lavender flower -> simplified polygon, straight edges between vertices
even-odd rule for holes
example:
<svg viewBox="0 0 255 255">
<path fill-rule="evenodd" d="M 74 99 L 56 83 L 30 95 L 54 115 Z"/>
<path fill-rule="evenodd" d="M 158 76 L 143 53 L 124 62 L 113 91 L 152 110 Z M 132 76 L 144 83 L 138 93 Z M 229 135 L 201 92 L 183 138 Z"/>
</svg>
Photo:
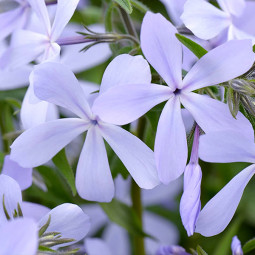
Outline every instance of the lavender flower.
<svg viewBox="0 0 255 255">
<path fill-rule="evenodd" d="M 199 60 L 182 80 L 182 48 L 180 42 L 175 38 L 176 29 L 161 15 L 148 12 L 145 16 L 142 26 L 141 35 L 141 46 L 144 54 L 148 60 L 166 82 L 168 86 L 163 86 L 147 83 L 123 85 L 111 89 L 95 100 L 93 109 L 96 113 L 101 115 L 102 120 L 115 124 L 120 125 L 126 124 L 133 121 L 143 115 L 154 106 L 162 102 L 167 101 L 159 120 L 155 144 L 155 157 L 160 181 L 166 184 L 180 176 L 183 172 L 185 168 L 187 157 L 187 150 L 186 135 L 181 113 L 181 103 L 191 113 L 198 124 L 205 132 L 227 128 L 238 129 L 245 129 L 249 134 L 254 132 L 248 120 L 239 112 L 236 120 L 230 114 L 227 106 L 223 103 L 205 96 L 194 93 L 192 91 L 226 81 L 240 75 L 246 71 L 252 66 L 254 59 L 254 54 L 252 51 L 252 44 L 250 40 L 232 41 L 218 47 L 211 51 Z"/>
<path fill-rule="evenodd" d="M 244 190 L 246 186 L 255 173 L 255 152 L 254 135 L 252 134 L 244 136 L 241 129 L 239 133 L 232 130 L 224 130 L 226 131 L 212 132 L 200 137 L 199 156 L 203 161 L 224 163 L 231 162 L 249 162 L 253 164 L 243 170 L 238 174 L 221 190 L 207 203 L 201 211 L 198 217 L 195 231 L 205 236 L 210 236 L 217 235 L 225 229 L 231 220 L 237 208 L 242 196 Z"/>
<path fill-rule="evenodd" d="M 72 244 L 84 238 L 88 231 L 90 226 L 89 219 L 77 205 L 67 203 L 58 206 L 51 210 L 40 205 L 22 202 L 21 191 L 17 182 L 10 177 L 2 174 L 0 177 L 0 197 L 1 195 L 0 217 L 1 221 L 0 226 L 0 236 L 2 237 L 0 241 L 0 253 L 5 255 L 10 254 L 15 254 L 34 255 L 38 245 L 49 247 L 57 248 Z M 13 252 L 21 246 L 20 241 L 24 247 L 20 250 L 25 252 Z M 14 241 L 10 236 L 14 231 L 15 227 L 19 227 L 14 235 Z M 17 248 L 15 242 L 19 236 L 21 240 L 17 242 L 18 246 Z M 4 231 L 6 231 L 7 236 L 4 239 Z M 24 217 L 24 220 L 20 220 L 19 217 Z M 10 247 L 12 243 L 14 247 Z M 22 234 L 25 237 L 21 238 Z"/>
<path fill-rule="evenodd" d="M 155 165 L 153 152 L 139 139 L 123 129 L 108 122 L 101 121 L 101 115 L 94 113 L 94 103 L 89 104 L 83 91 L 80 85 L 71 71 L 63 65 L 55 63 L 45 63 L 35 68 L 33 75 L 34 79 L 35 94 L 38 98 L 63 107 L 68 109 L 80 118 L 69 118 L 52 121 L 39 125 L 24 132 L 12 145 L 11 158 L 22 166 L 27 167 L 37 166 L 47 162 L 59 151 L 69 143 L 77 136 L 82 133 L 88 131 L 78 164 L 76 176 L 76 184 L 77 190 L 81 197 L 90 200 L 109 202 L 113 198 L 114 192 L 114 186 L 110 170 L 103 138 L 106 140 L 124 164 L 132 176 L 139 186 L 146 189 L 150 189 L 154 187 L 159 183 Z M 121 55 L 114 59 L 105 71 L 100 90 L 100 95 L 106 91 L 112 86 L 119 87 L 116 85 L 123 84 L 137 83 L 144 81 L 148 82 L 151 78 L 149 66 L 145 60 L 141 57 L 132 57 L 128 55 Z"/>
<path fill-rule="evenodd" d="M 241 39 L 255 39 L 254 18 L 255 3 L 251 1 L 239 0 L 232 1 L 226 0 L 219 0 L 217 1 L 220 6 L 222 10 L 219 9 L 210 3 L 204 0 L 187 0 L 184 6 L 184 11 L 181 18 L 186 26 L 188 28 L 198 37 L 206 40 L 211 39 L 219 35 L 226 38 L 226 40 Z"/>
<path fill-rule="evenodd" d="M 58 0 L 57 7 L 54 21 L 51 27 L 49 15 L 44 1 L 40 0 L 29 0 L 29 3 L 34 12 L 36 13 L 40 23 L 43 30 L 42 32 L 35 32 L 27 30 L 19 30 L 14 33 L 12 37 L 12 44 L 11 46 L 0 59 L 0 67 L 3 68 L 10 65 L 13 69 L 28 63 L 36 59 L 40 58 L 41 61 L 49 60 L 53 60 L 58 58 L 60 53 L 60 47 L 56 40 L 61 36 L 63 30 L 71 18 L 78 4 L 79 0 Z"/>
</svg>

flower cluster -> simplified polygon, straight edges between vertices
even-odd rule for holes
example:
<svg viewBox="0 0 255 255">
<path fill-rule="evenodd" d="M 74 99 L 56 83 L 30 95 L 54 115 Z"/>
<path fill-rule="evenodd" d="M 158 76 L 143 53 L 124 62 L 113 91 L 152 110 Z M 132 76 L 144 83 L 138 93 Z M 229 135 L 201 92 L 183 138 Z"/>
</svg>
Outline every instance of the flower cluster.
<svg viewBox="0 0 255 255">
<path fill-rule="evenodd" d="M 88 2 L 76 0 L 2 0 L 0 4 L 0 90 L 0 127 L 3 144 L 2 149 L 3 167 L 0 176 L 0 255 L 73 254 L 78 253 L 91 255 L 128 254 L 132 252 L 125 229 L 134 237 L 133 252 L 137 255 L 151 254 L 166 255 L 191 253 L 178 245 L 179 232 L 173 223 L 153 211 L 160 208 L 167 211 L 175 206 L 174 201 L 182 186 L 179 180 L 183 174 L 183 191 L 179 204 L 179 216 L 188 236 L 198 233 L 206 237 L 218 235 L 228 226 L 236 211 L 246 186 L 255 173 L 255 151 L 253 123 L 255 114 L 254 93 L 254 60 L 253 45 L 255 41 L 254 17 L 255 3 L 247 0 L 218 0 L 213 2 L 204 0 L 161 0 L 169 13 L 170 21 L 160 13 L 154 13 L 139 1 L 122 0 L 102 1 L 107 6 L 105 28 L 97 23 L 85 28 L 76 22 L 77 17 L 91 8 Z M 201 184 L 203 192 L 204 168 L 199 159 L 206 162 L 221 163 L 244 162 L 253 164 L 241 171 L 201 208 Z M 144 14 L 140 25 L 133 22 L 130 14 L 135 7 Z M 243 254 L 241 243 L 235 235 L 231 246 L 233 254 Z M 88 81 L 87 75 L 94 67 L 93 81 L 101 81 L 100 85 Z M 199 246 L 192 254 L 204 254 Z M 151 208 L 150 212 L 142 209 L 143 205 Z M 60 185 L 65 194 L 58 194 Z M 22 190 L 26 201 L 22 201 Z M 116 237 L 121 241 L 116 245 Z M 108 234 L 102 235 L 102 229 Z"/>
</svg>

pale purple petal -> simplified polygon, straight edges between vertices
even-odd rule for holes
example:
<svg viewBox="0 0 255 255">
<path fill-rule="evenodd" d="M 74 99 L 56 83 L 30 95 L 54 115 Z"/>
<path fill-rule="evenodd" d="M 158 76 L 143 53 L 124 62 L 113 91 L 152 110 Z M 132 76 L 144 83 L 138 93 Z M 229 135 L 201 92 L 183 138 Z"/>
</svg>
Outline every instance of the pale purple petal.
<svg viewBox="0 0 255 255">
<path fill-rule="evenodd" d="M 23 201 L 22 204 L 22 210 L 23 216 L 27 218 L 31 218 L 35 220 L 37 222 L 43 218 L 46 214 L 50 212 L 50 209 L 43 205 L 30 202 Z"/>
<path fill-rule="evenodd" d="M 69 143 L 77 136 L 88 129 L 90 124 L 82 119 L 70 118 L 68 119 L 63 119 L 47 122 L 27 130 L 18 137 L 11 146 L 11 159 L 15 161 L 19 164 L 24 167 L 33 167 L 41 165 L 47 162 L 64 147 Z"/>
<path fill-rule="evenodd" d="M 73 1 L 67 0 L 58 0 L 57 4 L 57 8 L 55 18 L 52 27 L 51 35 L 51 39 L 54 41 L 58 39 L 62 32 L 65 27 L 70 20 L 74 13 L 77 6 L 79 2 L 79 0 L 71 0 Z"/>
<path fill-rule="evenodd" d="M 168 220 L 155 214 L 145 211 L 143 215 L 144 231 L 148 234 L 156 238 L 156 241 L 155 239 L 147 238 L 145 240 L 146 254 L 156 254 L 157 248 L 158 250 L 159 245 L 166 245 L 175 244 L 179 242 L 179 232 L 177 227 L 172 223 Z"/>
<path fill-rule="evenodd" d="M 180 17 L 183 12 L 183 8 L 186 1 L 187 0 L 161 0 L 162 4 L 163 2 L 167 10 L 169 15 L 175 26 L 181 26 L 183 23 Z"/>
<path fill-rule="evenodd" d="M 24 8 L 20 7 L 19 7 L 17 8 L 16 8 L 7 12 L 0 13 L 0 40 L 4 39 L 6 37 L 11 34 L 14 30 L 21 28 L 24 26 L 27 16 L 27 12 Z"/>
<path fill-rule="evenodd" d="M 42 26 L 43 26 L 45 34 L 48 36 L 50 36 L 51 30 L 51 26 L 48 12 L 46 6 L 45 2 L 41 0 L 27 0 L 27 1 L 30 5 L 31 6 L 33 11 L 35 12 L 38 17 L 40 21 Z"/>
<path fill-rule="evenodd" d="M 187 157 L 187 150 L 186 133 L 184 125 L 181 114 L 180 101 L 178 97 L 172 97 L 167 103 L 164 108 L 161 114 L 158 125 L 155 143 L 155 155 L 158 172 L 160 181 L 166 184 L 178 178 L 184 171 L 186 165 Z"/>
<path fill-rule="evenodd" d="M 51 62 L 47 62 L 36 67 L 33 73 L 32 81 L 34 85 L 35 94 L 39 99 L 44 100 L 57 105 L 61 106 L 70 110 L 77 115 L 82 118 L 88 119 L 91 114 L 90 108 L 82 89 L 78 81 L 72 72 L 65 65 Z"/>
<path fill-rule="evenodd" d="M 217 162 L 221 163 L 234 162 L 246 162 L 255 163 L 255 146 L 253 136 L 249 138 L 244 135 L 246 130 L 240 130 L 240 132 L 236 132 L 231 130 L 223 130 L 225 131 L 213 132 L 209 132 L 208 134 L 201 136 L 200 141 L 199 153 L 199 157 L 203 160 L 209 162 Z"/>
<path fill-rule="evenodd" d="M 76 187 L 79 194 L 82 198 L 93 201 L 104 202 L 110 202 L 114 195 L 114 185 L 109 166 L 106 150 L 103 139 L 97 127 L 92 127 L 88 130 L 86 138 L 85 143 L 80 156 L 77 168 L 76 177 Z"/>
<path fill-rule="evenodd" d="M 142 201 L 144 206 L 159 205 L 165 205 L 169 207 L 174 204 L 174 198 L 181 192 L 182 188 L 182 182 L 180 178 L 170 183 L 172 184 L 168 185 L 162 185 L 164 184 L 159 185 L 152 190 L 143 190 L 142 193 Z"/>
<path fill-rule="evenodd" d="M 217 0 L 218 3 L 223 10 L 229 14 L 232 15 L 238 16 L 242 14 L 245 8 L 246 2 L 245 0 Z"/>
<path fill-rule="evenodd" d="M 100 124 L 100 129 L 102 134 L 104 138 L 123 163 L 139 187 L 146 189 L 151 189 L 159 184 L 153 151 L 139 139 L 135 136 L 120 127 L 111 125 L 104 124 Z"/>
<path fill-rule="evenodd" d="M 2 172 L 2 174 L 7 175 L 11 177 L 16 181 L 17 181 L 20 186 L 21 190 L 25 190 L 26 189 L 32 185 L 32 168 L 24 168 L 20 166 L 15 162 L 11 160 L 9 155 L 8 155 L 6 156 L 5 157 Z"/>
<path fill-rule="evenodd" d="M 22 197 L 21 190 L 19 185 L 15 180 L 10 177 L 6 175 L 1 174 L 0 177 L 0 199 L 1 203 L 0 210 L 0 225 L 7 221 L 2 204 L 3 204 L 3 195 L 6 209 L 10 217 L 13 218 L 14 209 L 15 210 L 17 210 L 18 204 L 19 203 L 21 207 L 22 205 Z"/>
<path fill-rule="evenodd" d="M 186 91 L 192 91 L 201 88 L 221 83 L 237 77 L 249 70 L 253 64 L 255 55 L 252 50 L 252 44 L 251 40 L 233 40 L 222 45 L 212 50 L 201 58 L 192 68 L 185 77 L 183 81 L 183 89 Z"/>
<path fill-rule="evenodd" d="M 171 97 L 172 93 L 169 87 L 152 84 L 129 84 L 115 87 L 109 90 L 98 97 L 95 101 L 93 107 L 93 112 L 106 122 L 118 125 L 123 125 L 132 122 L 140 117 L 156 105 L 162 102 L 167 100 Z"/>
<path fill-rule="evenodd" d="M 254 44 L 255 37 L 252 35 L 248 34 L 234 26 L 235 25 L 231 25 L 228 30 L 228 35 L 227 35 L 228 40 L 238 40 L 249 39 L 253 40 L 252 43 Z"/>
<path fill-rule="evenodd" d="M 0 70 L 0 90 L 7 90 L 14 89 L 18 88 L 23 87 L 29 84 L 29 76 L 32 71 L 32 66 L 28 65 L 27 66 L 23 66 L 19 68 L 10 71 L 8 70 Z"/>
<path fill-rule="evenodd" d="M 176 28 L 160 14 L 154 14 L 150 12 L 147 12 L 144 18 L 141 29 L 141 47 L 144 54 L 146 58 L 154 68 L 158 72 L 168 85 L 173 91 L 177 88 L 180 88 L 182 83 L 182 48 L 181 44 L 177 39 L 175 35 L 177 32 Z"/>
<path fill-rule="evenodd" d="M 254 35 L 255 35 L 255 30 L 253 25 L 255 21 L 254 10 L 255 12 L 255 2 L 253 1 L 245 1 L 245 8 L 243 11 L 242 15 L 237 17 L 235 16 L 232 17 L 234 26 L 235 26 L 239 29 L 249 34 Z"/>
<path fill-rule="evenodd" d="M 97 238 L 86 238 L 85 241 L 85 249 L 88 254 L 89 255 L 103 255 L 101 254 L 108 255 L 113 255 L 113 254 L 108 246 L 106 242 L 101 239 Z"/>
<path fill-rule="evenodd" d="M 122 54 L 113 59 L 106 69 L 103 76 L 102 81 L 100 88 L 100 93 L 104 93 L 106 91 L 110 88 L 120 85 L 132 84 L 147 84 L 151 83 L 151 76 L 150 67 L 147 61 L 141 56 L 131 56 L 127 54 Z"/>
<path fill-rule="evenodd" d="M 35 255 L 37 251 L 39 241 L 38 238 L 38 230 L 37 225 L 35 221 L 31 219 L 19 218 L 8 222 L 1 226 L 0 231 L 0 254 L 3 255 L 17 254 L 22 255 Z"/>
<path fill-rule="evenodd" d="M 63 239 L 64 238 L 70 238 L 75 239 L 74 243 L 79 241 L 85 237 L 89 230 L 90 226 L 90 221 L 88 216 L 84 213 L 80 207 L 74 204 L 69 203 L 65 203 L 58 206 L 53 209 L 41 219 L 39 223 L 39 227 L 43 226 L 47 221 L 50 214 L 51 218 L 50 224 L 46 231 L 47 232 L 60 232 Z"/>
<path fill-rule="evenodd" d="M 18 30 L 13 33 L 12 38 L 11 45 L 0 58 L 0 68 L 4 69 L 9 68 L 10 70 L 14 70 L 33 61 L 43 53 L 45 48 L 48 44 L 46 36 L 41 34 L 26 30 Z"/>
<path fill-rule="evenodd" d="M 243 255 L 242 246 L 241 248 L 241 243 L 237 236 L 234 236 L 232 240 L 231 246 L 232 254 L 233 255 Z"/>
<path fill-rule="evenodd" d="M 252 127 L 249 121 L 244 117 L 242 113 L 239 112 L 236 117 L 236 119 L 232 116 L 227 105 L 217 100 L 211 98 L 205 95 L 201 95 L 193 93 L 186 94 L 181 94 L 181 102 L 185 107 L 193 116 L 195 120 L 205 133 L 209 132 L 218 131 L 225 129 L 231 129 L 237 131 L 241 131 L 245 130 L 244 135 L 248 137 L 248 138 L 253 137 L 254 132 Z"/>
<path fill-rule="evenodd" d="M 237 175 L 206 204 L 200 213 L 196 224 L 196 228 L 195 232 L 199 233 L 207 237 L 216 235 L 222 232 L 227 226 L 231 220 L 237 208 L 242 196 L 244 190 L 246 186 L 254 174 L 255 172 L 255 165 L 251 165 L 243 170 Z"/>
<path fill-rule="evenodd" d="M 85 214 L 89 216 L 91 223 L 91 227 L 89 231 L 88 236 L 93 236 L 105 225 L 109 222 L 107 215 L 105 213 L 102 208 L 98 203 L 93 203 L 95 204 L 85 204 L 81 206 L 81 207 Z"/>
<path fill-rule="evenodd" d="M 47 121 L 49 121 L 57 119 L 59 115 L 58 111 L 56 106 L 45 101 L 42 101 L 36 98 L 34 99 L 33 87 L 30 85 L 28 89 L 22 102 L 22 104 L 20 114 L 23 129 L 28 129 L 34 127 Z"/>
<path fill-rule="evenodd" d="M 218 35 L 226 28 L 231 24 L 231 20 L 229 15 L 214 6 L 210 3 L 206 1 L 202 0 L 187 0 L 184 6 L 184 11 L 181 18 L 186 27 L 190 29 L 197 37 L 205 40 L 212 39 Z"/>
<path fill-rule="evenodd" d="M 104 231 L 103 236 L 102 236 L 108 246 L 112 252 L 112 255 L 117 254 L 118 254 L 119 251 L 121 251 L 121 255 L 129 255 L 131 254 L 131 250 L 129 237 L 127 231 L 122 227 L 114 223 L 110 223 Z M 115 241 L 118 240 L 118 242 Z"/>
</svg>

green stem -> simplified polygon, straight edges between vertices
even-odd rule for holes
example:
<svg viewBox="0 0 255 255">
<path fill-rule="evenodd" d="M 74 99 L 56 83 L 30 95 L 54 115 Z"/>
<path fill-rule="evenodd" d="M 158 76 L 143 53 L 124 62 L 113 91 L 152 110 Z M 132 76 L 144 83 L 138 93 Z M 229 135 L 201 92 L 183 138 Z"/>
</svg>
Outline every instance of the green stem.
<svg viewBox="0 0 255 255">
<path fill-rule="evenodd" d="M 125 25 L 126 31 L 131 35 L 136 38 L 138 38 L 138 36 L 134 26 L 130 18 L 130 17 L 123 8 L 119 7 L 119 11 L 121 15 L 123 22 Z"/>
<path fill-rule="evenodd" d="M 134 180 L 132 180 L 131 185 L 131 190 L 132 206 L 138 217 L 141 223 L 142 228 L 143 226 L 143 209 L 141 197 L 141 190 Z M 134 254 L 137 255 L 145 255 L 145 251 L 144 238 L 140 236 L 135 236 L 134 239 Z M 146 125 L 146 119 L 143 117 L 139 119 L 138 124 L 137 131 L 137 135 L 141 140 L 144 138 L 144 134 Z"/>
<path fill-rule="evenodd" d="M 131 185 L 131 190 L 132 206 L 134 210 L 139 218 L 142 225 L 142 216 L 143 210 L 141 200 L 141 190 L 134 180 L 132 180 Z M 145 255 L 145 250 L 144 241 L 143 237 L 139 236 L 134 236 L 134 254 L 137 255 Z"/>
</svg>

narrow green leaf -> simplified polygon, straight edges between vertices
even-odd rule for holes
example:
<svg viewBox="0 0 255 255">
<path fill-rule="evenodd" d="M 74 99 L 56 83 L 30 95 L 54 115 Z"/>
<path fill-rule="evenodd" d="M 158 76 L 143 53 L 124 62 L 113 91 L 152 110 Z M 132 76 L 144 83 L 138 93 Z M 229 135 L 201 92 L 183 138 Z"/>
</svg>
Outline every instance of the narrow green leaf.
<svg viewBox="0 0 255 255">
<path fill-rule="evenodd" d="M 66 180 L 70 187 L 72 191 L 73 195 L 76 195 L 76 191 L 74 174 L 72 169 L 68 161 L 66 156 L 65 149 L 62 149 L 52 160 L 55 165 L 60 171 L 63 176 Z"/>
<path fill-rule="evenodd" d="M 199 58 L 200 58 L 206 54 L 207 52 L 207 50 L 206 50 L 201 46 L 195 42 L 188 38 L 182 35 L 178 34 L 176 34 L 177 39 L 184 45 L 194 53 L 194 55 L 195 55 Z"/>
<path fill-rule="evenodd" d="M 9 105 L 14 107 L 18 109 L 21 109 L 21 101 L 15 98 L 7 97 L 9 98 L 5 98 L 5 100 Z"/>
<path fill-rule="evenodd" d="M 120 5 L 128 14 L 131 14 L 133 10 L 130 0 L 113 0 Z"/>
<path fill-rule="evenodd" d="M 58 254 L 57 253 L 57 251 L 41 245 L 39 245 L 38 250 L 44 252 L 49 252 L 49 254 L 54 253 Z"/>
<path fill-rule="evenodd" d="M 208 255 L 202 248 L 201 246 L 197 245 L 197 254 L 200 255 Z"/>
<path fill-rule="evenodd" d="M 118 200 L 115 199 L 111 201 L 113 202 L 107 203 L 100 203 L 101 206 L 104 211 L 108 216 L 111 221 L 114 222 L 124 228 L 131 234 L 140 236 L 145 237 L 150 237 L 142 230 L 142 226 L 141 223 L 139 219 L 132 208 Z"/>
<path fill-rule="evenodd" d="M 135 7 L 135 8 L 143 13 L 147 13 L 146 12 L 151 10 L 144 4 L 137 0 L 132 0 L 130 1 L 133 7 Z"/>
<path fill-rule="evenodd" d="M 243 250 L 244 254 L 245 254 L 253 250 L 255 250 L 255 238 L 252 239 L 246 242 L 243 246 Z"/>
</svg>

